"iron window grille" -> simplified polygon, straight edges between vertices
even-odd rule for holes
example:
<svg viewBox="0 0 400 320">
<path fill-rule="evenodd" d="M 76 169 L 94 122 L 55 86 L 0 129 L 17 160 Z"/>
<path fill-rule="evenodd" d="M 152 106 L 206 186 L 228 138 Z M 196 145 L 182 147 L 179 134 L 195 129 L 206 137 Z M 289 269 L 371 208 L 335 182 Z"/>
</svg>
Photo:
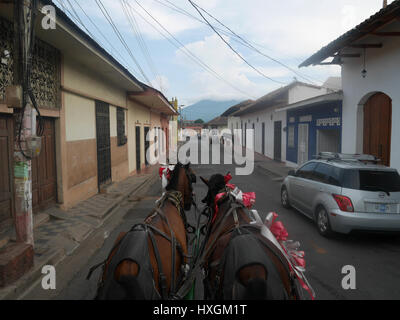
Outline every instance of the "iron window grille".
<svg viewBox="0 0 400 320">
<path fill-rule="evenodd" d="M 123 108 L 117 107 L 117 145 L 120 146 L 125 145 L 127 142 L 127 138 L 125 134 L 125 112 Z"/>
</svg>

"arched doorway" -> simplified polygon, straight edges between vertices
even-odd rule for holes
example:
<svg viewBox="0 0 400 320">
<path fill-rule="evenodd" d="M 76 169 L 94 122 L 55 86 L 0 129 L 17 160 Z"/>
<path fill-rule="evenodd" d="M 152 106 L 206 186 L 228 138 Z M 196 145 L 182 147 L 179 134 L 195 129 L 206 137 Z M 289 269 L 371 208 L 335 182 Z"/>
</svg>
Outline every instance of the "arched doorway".
<svg viewBox="0 0 400 320">
<path fill-rule="evenodd" d="M 391 133 L 392 115 L 392 102 L 390 97 L 383 93 L 376 93 L 368 99 L 364 106 L 363 154 L 370 154 L 375 156 L 382 160 L 383 165 L 390 166 Z"/>
</svg>

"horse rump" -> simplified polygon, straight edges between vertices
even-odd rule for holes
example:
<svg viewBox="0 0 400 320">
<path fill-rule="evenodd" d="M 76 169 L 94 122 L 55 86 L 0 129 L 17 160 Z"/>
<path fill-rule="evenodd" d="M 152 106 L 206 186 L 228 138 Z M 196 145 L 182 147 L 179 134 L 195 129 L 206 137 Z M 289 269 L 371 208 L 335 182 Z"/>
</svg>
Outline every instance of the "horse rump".
<svg viewBox="0 0 400 320">
<path fill-rule="evenodd" d="M 240 232 L 235 232 L 229 243 L 224 255 L 224 260 L 223 299 L 227 299 L 272 300 L 286 300 L 288 297 L 277 268 L 266 253 L 256 236 L 242 227 Z"/>
<path fill-rule="evenodd" d="M 154 285 L 153 273 L 150 261 L 147 232 L 143 229 L 133 229 L 126 234 L 116 249 L 116 253 L 112 257 L 108 264 L 106 276 L 102 284 L 99 288 L 95 299 L 100 300 L 129 300 L 133 299 L 142 300 L 150 300 L 159 299 L 160 297 Z M 125 270 L 121 271 L 122 264 L 124 264 Z M 117 278 L 117 269 L 119 275 Z"/>
</svg>

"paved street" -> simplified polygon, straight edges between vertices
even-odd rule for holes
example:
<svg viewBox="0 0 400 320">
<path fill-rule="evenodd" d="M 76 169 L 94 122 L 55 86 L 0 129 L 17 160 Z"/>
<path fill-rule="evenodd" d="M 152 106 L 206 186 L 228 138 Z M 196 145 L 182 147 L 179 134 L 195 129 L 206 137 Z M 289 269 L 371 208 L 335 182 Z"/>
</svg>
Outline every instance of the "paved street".
<svg viewBox="0 0 400 320">
<path fill-rule="evenodd" d="M 363 234 L 349 235 L 338 235 L 332 239 L 326 239 L 319 235 L 312 221 L 294 210 L 284 209 L 280 204 L 280 182 L 273 176 L 258 168 L 256 161 L 255 171 L 249 176 L 233 176 L 235 165 L 198 165 L 192 166 L 198 176 L 208 177 L 215 172 L 224 174 L 229 171 L 233 174 L 232 182 L 245 192 L 254 191 L 257 197 L 255 207 L 264 218 L 266 213 L 273 211 L 277 212 L 288 231 L 290 239 L 299 240 L 306 255 L 307 270 L 306 274 L 317 295 L 317 299 L 400 299 L 400 274 L 398 257 L 400 256 L 400 236 Z M 161 183 L 156 183 L 142 200 L 135 202 L 127 201 L 121 210 L 126 210 L 126 214 L 121 224 L 110 235 L 101 249 L 89 259 L 87 265 L 79 271 L 75 277 L 57 298 L 62 299 L 91 299 L 94 295 L 99 272 L 95 273 L 89 282 L 85 278 L 89 267 L 105 258 L 119 232 L 129 229 L 134 223 L 143 219 L 154 205 L 154 201 L 161 193 Z M 341 286 L 342 279 L 345 275 L 341 273 L 342 267 L 346 265 L 353 265 L 356 270 L 356 290 L 344 290 Z M 195 190 L 198 204 L 202 207 L 201 200 L 207 191 L 205 186 L 199 178 Z M 196 297 L 201 300 L 201 283 L 196 290 Z M 194 211 L 187 214 L 191 220 L 194 216 Z"/>
</svg>

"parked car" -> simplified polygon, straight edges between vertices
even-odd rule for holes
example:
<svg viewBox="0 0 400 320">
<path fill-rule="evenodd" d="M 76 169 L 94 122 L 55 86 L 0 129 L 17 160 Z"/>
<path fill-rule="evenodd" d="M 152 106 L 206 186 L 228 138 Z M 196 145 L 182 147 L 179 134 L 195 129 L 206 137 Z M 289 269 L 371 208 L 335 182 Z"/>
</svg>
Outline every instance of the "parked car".
<svg viewBox="0 0 400 320">
<path fill-rule="evenodd" d="M 298 169 L 290 172 L 283 182 L 281 189 L 281 203 L 285 208 L 293 207 L 316 222 L 319 233 L 324 236 L 331 236 L 333 232 L 348 233 L 354 230 L 381 231 L 400 231 L 400 177 L 397 170 L 370 162 L 375 157 L 364 155 L 345 155 L 335 154 L 322 156 L 315 160 L 308 161 Z"/>
</svg>

